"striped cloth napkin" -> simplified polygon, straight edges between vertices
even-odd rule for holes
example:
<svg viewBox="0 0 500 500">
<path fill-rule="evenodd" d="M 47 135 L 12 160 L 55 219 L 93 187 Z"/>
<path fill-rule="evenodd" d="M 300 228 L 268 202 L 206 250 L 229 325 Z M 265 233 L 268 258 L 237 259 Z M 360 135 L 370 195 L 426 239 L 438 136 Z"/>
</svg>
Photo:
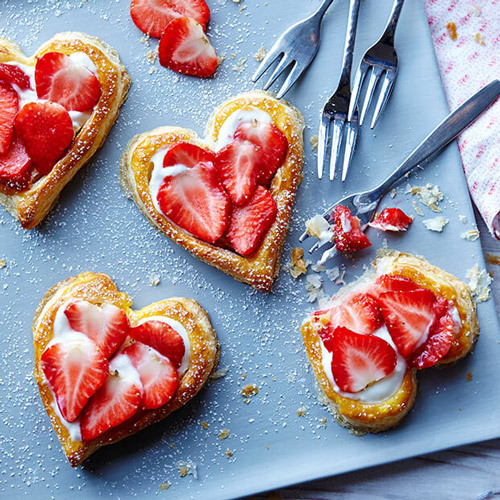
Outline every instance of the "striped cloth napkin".
<svg viewBox="0 0 500 500">
<path fill-rule="evenodd" d="M 492 80 L 500 77 L 500 0 L 424 0 L 425 7 L 441 75 L 449 106 L 451 110 L 455 109 L 469 97 Z M 498 101 L 471 126 L 458 137 L 458 145 L 471 195 L 487 226 L 493 235 L 500 239 L 500 101 Z"/>
</svg>

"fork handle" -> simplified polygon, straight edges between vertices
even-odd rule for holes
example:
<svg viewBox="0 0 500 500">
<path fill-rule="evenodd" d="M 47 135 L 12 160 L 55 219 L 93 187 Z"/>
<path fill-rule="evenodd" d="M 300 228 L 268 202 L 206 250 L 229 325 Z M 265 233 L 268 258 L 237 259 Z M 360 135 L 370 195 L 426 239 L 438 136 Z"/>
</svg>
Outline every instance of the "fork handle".
<svg viewBox="0 0 500 500">
<path fill-rule="evenodd" d="M 323 0 L 322 2 L 316 10 L 312 15 L 311 17 L 318 17 L 321 19 L 324 15 L 334 0 Z"/>
<path fill-rule="evenodd" d="M 500 96 L 500 80 L 494 80 L 473 96 L 452 113 L 439 124 L 408 157 L 384 182 L 375 189 L 370 198 L 377 199 L 387 193 L 394 184 L 413 169 L 437 152 L 449 143 L 467 127 Z"/>
<path fill-rule="evenodd" d="M 391 45 L 394 45 L 394 38 L 396 29 L 399 19 L 404 2 L 404 0 L 395 0 L 392 9 L 389 19 L 384 32 L 381 38 L 381 40 Z"/>
<path fill-rule="evenodd" d="M 344 54 L 342 64 L 342 70 L 339 87 L 345 85 L 350 85 L 352 63 L 358 18 L 360 4 L 360 0 L 350 0 L 348 21 L 345 44 L 344 47 Z"/>
</svg>

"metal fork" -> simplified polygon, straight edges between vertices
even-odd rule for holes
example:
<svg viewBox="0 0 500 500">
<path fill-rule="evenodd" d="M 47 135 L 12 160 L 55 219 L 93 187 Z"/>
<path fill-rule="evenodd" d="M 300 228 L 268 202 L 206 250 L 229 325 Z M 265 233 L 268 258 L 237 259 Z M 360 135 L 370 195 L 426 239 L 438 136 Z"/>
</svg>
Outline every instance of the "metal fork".
<svg viewBox="0 0 500 500">
<path fill-rule="evenodd" d="M 381 200 L 393 185 L 412 170 L 448 144 L 469 125 L 500 96 L 500 80 L 494 80 L 464 103 L 457 110 L 450 114 L 439 124 L 385 181 L 373 189 L 348 196 L 338 201 L 327 209 L 322 215 L 330 223 L 333 219 L 333 213 L 336 206 L 341 205 L 346 206 L 352 214 L 360 219 L 363 232 L 374 215 Z M 321 264 L 336 254 L 336 249 L 334 245 L 322 255 Z M 310 249 L 308 253 L 312 253 L 323 245 L 317 241 Z M 309 236 L 305 231 L 298 240 L 302 242 Z"/>
<path fill-rule="evenodd" d="M 324 165 L 327 156 L 330 134 L 330 130 L 333 125 L 332 143 L 331 148 L 329 178 L 333 180 L 341 147 L 344 130 L 346 128 L 346 140 L 342 173 L 342 181 L 345 180 L 355 146 L 359 128 L 356 114 L 348 121 L 348 112 L 351 95 L 350 83 L 353 54 L 359 10 L 360 0 L 350 0 L 348 22 L 340 80 L 337 89 L 324 106 L 321 117 L 318 139 L 318 163 L 317 167 L 318 179 L 322 178 Z"/>
<path fill-rule="evenodd" d="M 261 63 L 252 78 L 253 83 L 260 78 L 273 62 L 281 58 L 268 81 L 264 86 L 264 90 L 268 90 L 269 88 L 285 69 L 293 64 L 288 76 L 278 92 L 277 97 L 282 98 L 294 84 L 311 63 L 315 56 L 318 50 L 320 42 L 320 30 L 323 17 L 327 10 L 334 0 L 323 0 L 317 10 L 305 19 L 298 22 L 290 27 L 280 36 Z"/>
<path fill-rule="evenodd" d="M 373 129 L 386 105 L 392 92 L 398 71 L 398 58 L 394 46 L 394 42 L 395 32 L 400 15 L 404 0 L 395 0 L 387 25 L 380 39 L 366 52 L 361 61 L 356 74 L 353 86 L 352 97 L 349 109 L 349 120 L 353 117 L 365 78 L 369 71 L 372 70 L 368 84 L 364 102 L 361 108 L 359 119 L 359 125 L 362 126 L 367 112 L 373 98 L 374 93 L 381 76 L 385 71 L 385 76 L 382 82 L 379 96 L 375 108 L 370 128 Z"/>
</svg>

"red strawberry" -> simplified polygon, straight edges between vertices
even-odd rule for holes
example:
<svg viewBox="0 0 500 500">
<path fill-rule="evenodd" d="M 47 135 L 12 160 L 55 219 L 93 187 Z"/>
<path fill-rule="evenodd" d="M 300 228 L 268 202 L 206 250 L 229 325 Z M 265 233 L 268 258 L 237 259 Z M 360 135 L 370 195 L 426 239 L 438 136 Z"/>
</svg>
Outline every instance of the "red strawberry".
<svg viewBox="0 0 500 500">
<path fill-rule="evenodd" d="M 74 61 L 67 55 L 56 52 L 48 52 L 38 59 L 35 69 L 35 78 L 37 95 L 40 99 L 44 99 L 61 104 L 68 110 L 87 111 L 93 108 L 97 103 L 101 94 L 101 86 L 95 74 L 87 67 Z"/>
<path fill-rule="evenodd" d="M 230 197 L 232 202 L 237 205 L 243 205 L 251 198 L 256 189 L 263 170 L 263 165 L 261 155 L 261 148 L 246 140 L 236 139 L 220 150 L 216 155 L 215 164 L 222 182 Z"/>
<path fill-rule="evenodd" d="M 129 329 L 129 323 L 127 315 L 124 311 L 113 305 L 105 303 L 101 307 L 83 300 L 76 300 L 68 305 L 64 312 L 72 329 L 84 334 L 97 344 L 104 356 L 108 359 L 124 341 Z"/>
<path fill-rule="evenodd" d="M 19 110 L 19 98 L 17 93 L 10 84 L 0 82 L 0 155 L 7 153 L 12 140 L 12 134 L 13 136 L 15 118 Z"/>
<path fill-rule="evenodd" d="M 453 339 L 454 323 L 452 318 L 449 314 L 445 314 L 432 326 L 427 339 L 413 354 L 410 361 L 410 365 L 420 369 L 428 368 L 435 365 L 441 358 L 447 354 L 450 349 Z"/>
<path fill-rule="evenodd" d="M 30 78 L 25 73 L 22 69 L 17 66 L 9 64 L 0 64 L 0 81 L 6 82 L 8 83 L 17 85 L 21 90 L 27 90 L 31 88 Z"/>
<path fill-rule="evenodd" d="M 398 275 L 383 275 L 376 279 L 375 286 L 375 290 L 378 295 L 385 292 L 392 291 L 396 292 L 403 291 L 410 291 L 415 290 L 421 288 L 410 279 L 406 277 Z"/>
<path fill-rule="evenodd" d="M 64 418 L 70 422 L 75 420 L 89 400 L 105 381 L 109 370 L 108 363 L 97 346 L 89 340 L 78 339 L 56 343 L 44 351 L 40 360 L 40 365 L 47 380 L 55 395 L 58 406 Z"/>
<path fill-rule="evenodd" d="M 375 298 L 368 294 L 361 293 L 351 297 L 343 303 L 335 306 L 327 311 L 323 311 L 323 314 L 327 314 L 329 319 L 328 329 L 333 332 L 339 326 L 347 328 L 352 331 L 359 334 L 371 334 L 382 326 L 383 320 L 378 302 Z"/>
<path fill-rule="evenodd" d="M 413 222 L 413 218 L 408 216 L 401 210 L 397 208 L 384 208 L 382 212 L 375 217 L 374 220 L 369 223 L 369 226 L 373 227 L 382 231 L 406 231 L 409 225 Z"/>
<path fill-rule="evenodd" d="M 21 141 L 15 136 L 14 136 L 9 149 L 6 153 L 0 156 L 0 183 L 16 190 L 24 190 L 28 185 L 30 180 L 31 166 L 31 161 Z"/>
<path fill-rule="evenodd" d="M 334 232 L 337 249 L 344 253 L 352 253 L 367 247 L 372 246 L 366 235 L 362 232 L 359 219 L 356 217 L 352 216 L 348 208 L 339 204 L 335 209 L 334 214 Z"/>
<path fill-rule="evenodd" d="M 123 376 L 117 371 L 110 373 L 103 385 L 92 398 L 82 412 L 80 426 L 83 440 L 88 441 L 96 438 L 108 430 L 119 425 L 134 415 L 140 408 L 142 397 L 142 388 L 131 379 Z"/>
<path fill-rule="evenodd" d="M 436 297 L 430 290 L 424 289 L 416 289 L 418 290 L 399 292 L 388 292 L 382 293 L 379 297 L 379 302 L 384 320 L 390 334 L 399 352 L 407 359 L 425 338 L 428 333 L 429 329 L 435 318 Z"/>
<path fill-rule="evenodd" d="M 236 139 L 248 140 L 261 148 L 260 152 L 262 167 L 258 180 L 259 184 L 267 186 L 278 169 L 284 162 L 286 158 L 288 149 L 288 141 L 286 137 L 276 125 L 260 121 L 254 120 L 254 121 L 241 123 L 237 128 L 234 135 Z"/>
<path fill-rule="evenodd" d="M 210 77 L 215 71 L 218 64 L 217 56 L 215 51 L 203 30 L 203 27 L 194 19 L 187 17 L 179 17 L 170 22 L 166 27 L 159 44 L 159 60 L 161 65 L 183 74 L 201 77 Z"/>
<path fill-rule="evenodd" d="M 171 400 L 179 384 L 178 374 L 174 366 L 169 359 L 163 356 L 153 349 L 140 342 L 136 342 L 123 349 L 122 354 L 128 356 L 132 364 L 138 372 L 143 387 L 142 406 L 146 409 L 155 409 L 162 406 Z"/>
<path fill-rule="evenodd" d="M 53 167 L 63 155 L 73 140 L 73 132 L 72 121 L 67 111 L 60 104 L 42 101 L 28 103 L 19 112 L 15 120 L 15 127 L 16 133 L 22 142 L 36 169 L 43 175 L 49 173 Z"/>
<path fill-rule="evenodd" d="M 371 335 L 362 335 L 352 332 L 346 328 L 339 327 L 334 331 L 333 344 L 333 354 L 331 366 L 334 379 L 339 388 L 343 391 L 351 393 L 359 392 L 369 385 L 389 375 L 395 368 L 397 361 L 396 353 L 389 343 L 378 337 Z"/>
<path fill-rule="evenodd" d="M 176 368 L 180 367 L 183 358 L 185 353 L 185 346 L 182 337 L 169 325 L 163 321 L 153 320 L 149 320 L 129 330 L 129 335 L 136 340 L 154 349 L 164 356 L 170 359 Z"/>
<path fill-rule="evenodd" d="M 166 153 L 163 162 L 163 167 L 167 167 L 177 165 L 183 165 L 190 168 L 201 162 L 210 162 L 214 163 L 215 159 L 215 153 L 211 151 L 186 142 L 178 142 L 171 146 Z"/>
<path fill-rule="evenodd" d="M 177 225 L 199 238 L 209 243 L 213 243 L 222 236 L 228 224 L 228 220 L 231 207 L 227 195 L 221 186 L 216 170 L 213 164 L 209 162 L 201 162 L 193 167 L 179 174 L 166 177 L 158 192 L 158 203 L 163 213 Z"/>
<path fill-rule="evenodd" d="M 260 244 L 265 234 L 276 219 L 277 211 L 276 203 L 267 189 L 259 185 L 254 194 L 247 204 L 241 207 L 234 207 L 232 212 L 230 224 L 226 234 L 228 240 L 236 252 L 243 256 L 247 256 L 253 253 Z"/>
<path fill-rule="evenodd" d="M 194 19 L 205 29 L 210 17 L 210 11 L 204 0 L 132 0 L 130 8 L 131 17 L 135 25 L 144 33 L 156 38 L 160 38 L 165 29 L 170 22 L 176 18 L 181 17 L 189 17 Z"/>
</svg>

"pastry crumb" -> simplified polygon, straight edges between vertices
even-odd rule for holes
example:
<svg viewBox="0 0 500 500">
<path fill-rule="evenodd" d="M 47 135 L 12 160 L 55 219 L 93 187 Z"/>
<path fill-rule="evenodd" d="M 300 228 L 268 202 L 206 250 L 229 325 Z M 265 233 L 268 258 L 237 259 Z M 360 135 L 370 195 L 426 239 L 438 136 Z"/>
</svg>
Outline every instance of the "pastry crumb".
<svg viewBox="0 0 500 500">
<path fill-rule="evenodd" d="M 154 64 L 156 60 L 157 56 L 157 52 L 156 52 L 153 50 L 149 50 L 146 55 L 146 58 L 150 64 Z"/>
<path fill-rule="evenodd" d="M 449 219 L 447 219 L 441 216 L 439 216 L 432 219 L 427 219 L 422 221 L 426 228 L 432 231 L 438 232 L 442 232 L 444 227 L 449 223 Z"/>
<path fill-rule="evenodd" d="M 306 274 L 307 270 L 307 266 L 305 261 L 303 258 L 304 254 L 304 250 L 300 247 L 296 247 L 292 249 L 291 259 L 290 273 L 294 279 L 298 278 L 301 274 Z"/>
<path fill-rule="evenodd" d="M 297 408 L 297 415 L 300 417 L 305 416 L 307 414 L 307 410 L 305 406 L 304 406 Z"/>
<path fill-rule="evenodd" d="M 166 482 L 161 484 L 160 484 L 158 488 L 159 491 L 164 491 L 169 489 L 171 485 L 171 483 L 170 482 Z"/>
<path fill-rule="evenodd" d="M 160 283 L 161 279 L 159 274 L 154 272 L 150 274 L 149 281 L 149 282 L 151 286 L 158 286 Z"/>
<path fill-rule="evenodd" d="M 310 139 L 310 143 L 313 151 L 317 151 L 318 149 L 318 135 L 313 135 Z"/>
<path fill-rule="evenodd" d="M 241 74 L 245 68 L 246 60 L 247 62 L 247 57 L 241 57 L 238 61 L 237 65 L 233 66 L 232 69 L 232 70 L 238 74 Z"/>
<path fill-rule="evenodd" d="M 324 427 L 326 427 L 326 417 L 322 417 L 321 421 L 321 425 Z"/>
<path fill-rule="evenodd" d="M 474 267 L 469 269 L 466 274 L 466 278 L 469 280 L 468 283 L 470 289 L 473 296 L 477 302 L 484 302 L 490 299 L 490 290 L 489 286 L 492 280 L 491 276 L 488 274 L 486 270 L 479 270 L 478 263 Z"/>
<path fill-rule="evenodd" d="M 475 36 L 475 41 L 476 43 L 481 45 L 484 46 L 486 45 L 484 41 L 484 39 L 481 33 L 477 32 Z"/>
<path fill-rule="evenodd" d="M 306 231 L 308 235 L 316 238 L 322 240 L 330 241 L 333 236 L 330 225 L 325 219 L 322 215 L 317 214 L 313 217 L 305 222 Z"/>
<path fill-rule="evenodd" d="M 209 424 L 205 421 L 201 421 L 200 426 L 201 424 L 202 428 L 206 430 L 207 428 L 208 430 Z"/>
<path fill-rule="evenodd" d="M 390 191 L 389 196 L 394 199 L 397 194 L 397 190 L 398 189 L 394 188 Z"/>
<path fill-rule="evenodd" d="M 349 433 L 355 436 L 361 437 L 367 434 L 367 432 L 366 431 L 362 431 L 355 429 L 351 429 L 350 428 Z"/>
<path fill-rule="evenodd" d="M 225 55 L 220 55 L 217 59 L 217 67 L 219 67 L 225 59 Z"/>
<path fill-rule="evenodd" d="M 212 379 L 210 380 L 217 380 L 222 378 L 225 377 L 228 372 L 229 368 L 227 367 L 223 367 L 225 368 L 221 368 L 214 372 L 212 374 L 210 378 Z"/>
<path fill-rule="evenodd" d="M 241 390 L 241 395 L 245 397 L 245 398 L 249 398 L 254 396 L 258 394 L 258 388 L 256 384 L 246 384 Z"/>
<path fill-rule="evenodd" d="M 225 456 L 228 458 L 232 457 L 234 452 L 232 450 L 228 449 L 225 452 Z"/>
<path fill-rule="evenodd" d="M 148 48 L 150 45 L 150 36 L 148 35 L 144 35 L 140 38 L 140 42 L 147 46 Z"/>
<path fill-rule="evenodd" d="M 218 435 L 218 436 L 220 440 L 224 440 L 228 438 L 230 434 L 230 431 L 227 429 L 223 429 Z"/>
<path fill-rule="evenodd" d="M 477 229 L 473 229 L 465 232 L 462 232 L 460 235 L 461 238 L 470 241 L 474 241 L 478 239 L 479 237 L 479 232 Z"/>
<path fill-rule="evenodd" d="M 419 216 L 424 216 L 424 212 L 422 210 L 418 205 L 416 201 L 417 200 L 412 200 L 412 204 L 415 211 Z"/>
<path fill-rule="evenodd" d="M 470 382 L 472 379 L 472 375 L 471 371 L 468 371 L 466 375 L 466 382 Z"/>
<path fill-rule="evenodd" d="M 0 268 L 5 268 L 6 266 L 6 260 L 7 259 L 3 258 L 1 259 L 0 260 Z"/>
<path fill-rule="evenodd" d="M 259 50 L 255 53 L 253 57 L 257 62 L 261 62 L 263 60 L 266 55 L 266 50 L 264 46 L 261 46 Z"/>
<path fill-rule="evenodd" d="M 177 469 L 178 467 L 180 477 L 185 477 L 190 474 L 191 476 L 192 474 L 195 479 L 197 479 L 198 475 L 197 474 L 197 467 L 194 463 L 190 462 L 183 461 L 177 463 Z"/>
<path fill-rule="evenodd" d="M 467 224 L 468 220 L 468 218 L 464 215 L 458 215 L 459 221 L 464 224 Z"/>
<path fill-rule="evenodd" d="M 437 185 L 433 185 L 429 183 L 424 186 L 412 186 L 410 191 L 412 196 L 417 195 L 418 200 L 423 204 L 435 212 L 442 212 L 442 210 L 438 207 L 438 203 L 444 199 L 444 196 Z"/>
<path fill-rule="evenodd" d="M 449 36 L 450 36 L 451 40 L 456 40 L 457 38 L 457 31 L 455 22 L 449 22 L 446 26 L 447 31 Z"/>
<path fill-rule="evenodd" d="M 173 449 L 176 450 L 177 448 L 177 446 L 173 443 L 168 443 L 168 446 Z"/>
<path fill-rule="evenodd" d="M 500 257 L 497 255 L 489 253 L 487 253 L 485 257 L 487 262 L 494 265 L 500 265 Z"/>
</svg>

